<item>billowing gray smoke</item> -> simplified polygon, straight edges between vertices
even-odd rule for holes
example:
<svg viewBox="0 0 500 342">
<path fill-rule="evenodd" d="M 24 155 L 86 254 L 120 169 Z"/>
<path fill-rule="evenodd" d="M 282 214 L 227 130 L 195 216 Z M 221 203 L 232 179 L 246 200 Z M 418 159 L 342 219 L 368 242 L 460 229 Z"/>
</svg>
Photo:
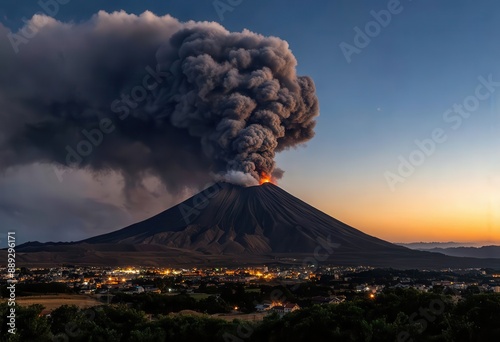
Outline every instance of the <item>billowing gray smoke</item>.
<svg viewBox="0 0 500 342">
<path fill-rule="evenodd" d="M 137 16 L 119 12 L 112 13 L 100 12 L 86 23 L 62 23 L 50 18 L 36 15 L 24 29 L 32 35 L 29 39 L 20 40 L 22 32 L 9 35 L 7 29 L 0 25 L 0 44 L 0 168 L 39 162 L 45 162 L 87 169 L 98 172 L 112 170 L 122 172 L 129 186 L 145 175 L 158 175 L 169 189 L 203 183 L 225 175 L 227 180 L 248 179 L 248 175 L 258 180 L 264 173 L 278 177 L 283 172 L 275 167 L 274 154 L 312 138 L 319 105 L 311 78 L 296 76 L 296 61 L 285 41 L 274 37 L 266 37 L 247 31 L 231 33 L 217 23 L 201 22 L 181 23 L 171 16 L 158 17 L 149 12 Z"/>
</svg>

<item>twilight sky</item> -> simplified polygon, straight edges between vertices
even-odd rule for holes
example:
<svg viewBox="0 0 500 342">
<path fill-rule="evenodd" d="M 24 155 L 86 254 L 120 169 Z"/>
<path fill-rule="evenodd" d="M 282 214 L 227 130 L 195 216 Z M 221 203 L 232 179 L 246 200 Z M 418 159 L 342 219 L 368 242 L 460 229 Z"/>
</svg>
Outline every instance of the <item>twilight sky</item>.
<svg viewBox="0 0 500 342">
<path fill-rule="evenodd" d="M 500 4 L 492 0 L 480 1 L 481 5 L 466 0 L 444 1 L 289 1 L 239 0 L 227 1 L 70 1 L 55 8 L 53 0 L 50 7 L 42 8 L 34 1 L 30 4 L 2 4 L 0 11 L 0 47 L 9 44 L 6 32 L 15 32 L 37 12 L 44 12 L 58 21 L 80 24 L 86 22 L 101 9 L 109 13 L 120 10 L 138 15 L 148 10 L 159 16 L 168 14 L 182 22 L 190 20 L 218 22 L 230 31 L 248 30 L 267 36 L 276 36 L 287 41 L 298 62 L 297 74 L 310 76 L 315 82 L 320 108 L 315 137 L 302 146 L 279 153 L 276 164 L 286 172 L 278 184 L 289 192 L 333 216 L 369 234 L 394 242 L 427 241 L 474 241 L 500 243 L 500 112 L 500 19 Z M 159 180 L 150 177 L 127 200 L 121 192 L 126 182 L 116 174 L 91 175 L 85 171 L 58 173 L 50 165 L 26 164 L 21 167 L 9 168 L 0 173 L 0 225 L 2 233 L 16 230 L 19 243 L 31 240 L 45 241 L 76 240 L 111 231 L 158 213 L 190 195 L 188 189 L 169 194 L 163 189 Z M 3 74 L 10 66 L 4 64 L 16 55 L 13 49 L 0 54 Z M 0 118 L 12 115 L 16 108 L 0 109 Z M 29 78 L 29 70 L 22 70 L 10 77 Z M 30 47 L 28 42 L 18 46 L 19 50 Z M 9 95 L 0 93 L 0 101 Z M 376 15 L 383 25 L 374 22 Z"/>
</svg>

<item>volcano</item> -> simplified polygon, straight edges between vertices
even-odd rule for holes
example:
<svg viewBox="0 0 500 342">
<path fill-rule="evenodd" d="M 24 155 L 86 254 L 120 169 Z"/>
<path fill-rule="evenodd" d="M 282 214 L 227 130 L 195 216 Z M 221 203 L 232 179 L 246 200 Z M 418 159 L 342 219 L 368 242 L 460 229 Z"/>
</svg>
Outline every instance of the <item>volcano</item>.
<svg viewBox="0 0 500 342">
<path fill-rule="evenodd" d="M 268 182 L 258 186 L 244 187 L 226 183 L 217 183 L 183 202 L 157 215 L 119 230 L 80 241 L 68 243 L 29 243 L 18 246 L 21 260 L 27 263 L 39 262 L 52 263 L 122 264 L 155 265 L 173 264 L 194 265 L 214 263 L 219 264 L 292 263 L 314 262 L 341 265 L 369 265 L 379 267 L 410 268 L 477 267 L 500 267 L 500 259 L 457 258 L 434 253 L 411 250 L 368 235 L 320 211 L 273 184 Z"/>
<path fill-rule="evenodd" d="M 151 218 L 114 232 L 82 241 L 91 244 L 102 243 L 157 244 L 172 247 L 192 250 L 210 254 L 237 254 L 241 253 L 254 254 L 279 253 L 313 253 L 317 245 L 340 247 L 353 251 L 372 250 L 381 251 L 387 248 L 404 249 L 367 235 L 336 220 L 295 197 L 269 182 L 259 186 L 243 187 L 226 183 L 219 183 L 182 203 Z"/>
</svg>

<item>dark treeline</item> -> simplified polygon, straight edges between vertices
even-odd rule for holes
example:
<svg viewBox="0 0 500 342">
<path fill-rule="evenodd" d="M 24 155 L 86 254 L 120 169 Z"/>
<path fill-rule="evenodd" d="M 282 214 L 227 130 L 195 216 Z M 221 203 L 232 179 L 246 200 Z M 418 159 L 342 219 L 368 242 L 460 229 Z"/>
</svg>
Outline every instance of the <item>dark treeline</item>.
<svg viewBox="0 0 500 342">
<path fill-rule="evenodd" d="M 206 316 L 148 314 L 129 305 L 116 304 L 83 310 L 73 306 L 63 306 L 53 311 L 50 317 L 42 315 L 43 306 L 17 307 L 16 316 L 17 335 L 10 335 L 7 331 L 7 312 L 9 308 L 5 303 L 0 305 L 1 337 L 2 341 L 158 341 L 309 341 L 498 341 L 500 336 L 500 295 L 492 293 L 486 294 L 470 294 L 461 299 L 441 293 L 428 293 L 411 290 L 388 290 L 372 299 L 365 297 L 335 305 L 315 305 L 289 314 L 281 318 L 274 314 L 267 316 L 263 322 L 224 321 Z"/>
<path fill-rule="evenodd" d="M 211 314 L 218 313 L 225 313 L 230 311 L 230 307 L 225 300 L 220 297 L 210 296 L 206 299 L 196 300 L 189 295 L 183 294 L 172 296 L 167 296 L 159 294 L 149 293 L 136 294 L 132 295 L 128 294 L 118 293 L 113 297 L 112 304 L 126 304 L 127 306 L 146 313 L 155 315 L 160 314 L 167 314 L 173 312 L 178 312 L 182 310 L 194 310 L 203 313 Z"/>
<path fill-rule="evenodd" d="M 49 283 L 20 283 L 15 285 L 16 289 L 16 297 L 27 296 L 45 294 L 54 294 L 65 293 L 69 294 L 78 293 L 73 289 L 69 288 L 66 284 L 62 283 L 54 282 Z M 8 285 L 2 285 L 0 288 L 0 293 L 2 297 L 8 297 L 9 295 Z"/>
</svg>

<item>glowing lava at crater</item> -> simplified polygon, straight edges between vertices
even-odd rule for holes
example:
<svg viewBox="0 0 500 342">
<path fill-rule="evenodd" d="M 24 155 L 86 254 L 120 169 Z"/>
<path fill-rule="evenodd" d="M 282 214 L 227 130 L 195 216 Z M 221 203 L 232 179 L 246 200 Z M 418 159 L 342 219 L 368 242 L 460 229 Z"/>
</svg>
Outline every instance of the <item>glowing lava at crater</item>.
<svg viewBox="0 0 500 342">
<path fill-rule="evenodd" d="M 259 183 L 261 185 L 267 183 L 274 183 L 272 177 L 264 173 L 261 176 Z"/>
</svg>

